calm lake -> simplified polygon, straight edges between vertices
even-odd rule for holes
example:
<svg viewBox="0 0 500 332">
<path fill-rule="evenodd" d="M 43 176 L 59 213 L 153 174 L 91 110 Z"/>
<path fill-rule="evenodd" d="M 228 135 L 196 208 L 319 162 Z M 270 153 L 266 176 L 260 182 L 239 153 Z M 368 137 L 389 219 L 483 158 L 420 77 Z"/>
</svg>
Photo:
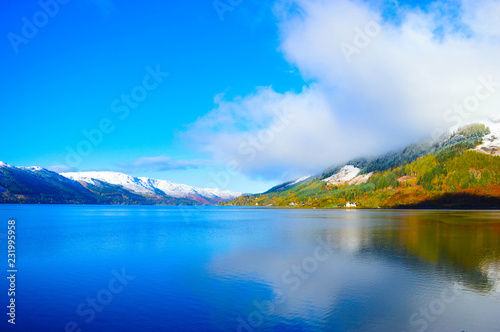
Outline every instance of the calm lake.
<svg viewBox="0 0 500 332">
<path fill-rule="evenodd" d="M 0 283 L 1 315 L 0 330 L 37 331 L 172 331 L 500 331 L 500 212 L 353 210 L 322 210 L 262 209 L 226 207 L 102 206 L 0 205 L 0 243 L 3 260 L 3 276 L 7 275 L 7 220 L 16 219 L 17 278 L 16 283 L 16 328 L 7 323 L 8 283 L 4 276 Z"/>
</svg>

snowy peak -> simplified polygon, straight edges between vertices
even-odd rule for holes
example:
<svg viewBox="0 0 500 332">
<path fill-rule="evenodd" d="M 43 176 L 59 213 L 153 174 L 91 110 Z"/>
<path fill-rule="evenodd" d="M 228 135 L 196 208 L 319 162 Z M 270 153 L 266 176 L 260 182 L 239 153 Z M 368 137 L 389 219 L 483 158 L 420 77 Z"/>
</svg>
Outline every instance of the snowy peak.
<svg viewBox="0 0 500 332">
<path fill-rule="evenodd" d="M 47 170 L 41 167 L 36 166 L 32 166 L 30 167 L 15 167 L 18 169 L 24 170 L 32 172 L 47 172 Z"/>
<path fill-rule="evenodd" d="M 166 196 L 178 198 L 186 198 L 198 200 L 208 199 L 210 201 L 219 201 L 232 199 L 241 195 L 241 193 L 237 193 L 225 190 L 208 188 L 199 188 L 186 185 L 180 184 L 165 180 L 160 180 L 144 177 L 134 177 L 123 173 L 115 172 L 65 172 L 60 175 L 76 181 L 83 182 L 94 185 L 99 181 L 120 186 L 134 193 L 147 196 L 157 197 Z"/>
<path fill-rule="evenodd" d="M 124 173 L 107 171 L 101 172 L 71 172 L 57 173 L 38 166 L 24 167 L 13 166 L 0 161 L 0 202 L 49 203 L 96 204 L 158 204 L 181 205 L 217 204 L 223 201 L 230 200 L 242 195 L 231 191 L 209 188 L 199 188 L 163 180 L 152 179 L 145 177 L 135 177 Z"/>
<path fill-rule="evenodd" d="M 156 196 L 155 188 L 140 179 L 123 173 L 115 172 L 71 172 L 59 173 L 63 176 L 76 181 L 90 183 L 88 184 L 97 185 L 96 180 L 104 182 L 115 185 L 119 185 L 130 191 L 143 195 Z"/>
<path fill-rule="evenodd" d="M 366 183 L 370 178 L 373 174 L 373 172 L 366 174 L 360 175 L 361 170 L 353 165 L 346 165 L 340 169 L 337 173 L 323 180 L 329 184 L 335 186 L 347 184 L 350 185 L 356 185 Z"/>
<path fill-rule="evenodd" d="M 483 137 L 483 143 L 476 147 L 476 151 L 493 155 L 498 156 L 500 155 L 500 122 L 490 122 L 486 124 L 490 130 L 490 134 Z"/>
<path fill-rule="evenodd" d="M 310 176 L 312 175 L 307 175 L 309 176 L 305 176 L 296 180 L 292 183 L 289 185 L 294 185 L 304 181 L 312 177 Z"/>
<path fill-rule="evenodd" d="M 13 166 L 5 163 L 1 161 L 0 162 L 0 167 L 5 168 L 13 168 Z"/>
<path fill-rule="evenodd" d="M 338 185 L 343 184 L 353 179 L 360 173 L 361 169 L 358 168 L 352 165 L 347 165 L 343 167 L 337 173 L 323 180 L 323 181 L 327 182 L 332 185 Z"/>
<path fill-rule="evenodd" d="M 42 171 L 44 172 L 48 172 L 46 169 L 38 166 L 23 167 L 21 166 L 14 166 L 0 161 L 0 168 L 6 168 L 15 169 L 33 172 L 38 172 Z"/>
</svg>

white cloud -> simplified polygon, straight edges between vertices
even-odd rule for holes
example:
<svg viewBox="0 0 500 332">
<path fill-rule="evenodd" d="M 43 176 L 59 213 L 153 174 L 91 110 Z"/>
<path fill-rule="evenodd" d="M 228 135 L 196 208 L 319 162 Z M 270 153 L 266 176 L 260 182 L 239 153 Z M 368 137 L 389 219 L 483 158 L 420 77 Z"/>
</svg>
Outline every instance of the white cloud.
<svg viewBox="0 0 500 332">
<path fill-rule="evenodd" d="M 498 19 L 500 12 L 500 1 L 465 1 L 462 6 L 452 6 L 435 2 L 428 11 L 406 7 L 399 8 L 400 22 L 395 24 L 383 17 L 380 10 L 363 2 L 343 0 L 333 1 L 309 0 L 283 1 L 276 8 L 281 37 L 281 50 L 288 61 L 298 68 L 303 77 L 315 81 L 300 93 L 277 94 L 270 87 L 257 89 L 254 94 L 229 101 L 221 99 L 214 110 L 193 124 L 189 132 L 189 136 L 201 138 L 198 142 L 204 150 L 211 152 L 218 161 L 237 160 L 240 170 L 248 174 L 278 178 L 293 177 L 320 171 L 331 164 L 362 155 L 379 153 L 406 145 L 430 135 L 434 130 L 489 117 L 498 113 L 500 102 L 500 86 L 493 87 L 493 93 L 483 86 L 479 77 L 500 82 L 500 63 L 497 59 L 500 52 L 500 26 Z M 276 120 L 275 112 L 291 111 L 296 115 L 289 125 L 250 157 L 250 152 L 242 154 L 241 144 L 271 127 Z M 490 95 L 468 110 L 454 105 L 473 101 L 479 89 L 481 96 Z M 346 44 L 356 48 L 346 59 Z"/>
<path fill-rule="evenodd" d="M 467 0 L 463 2 L 465 10 L 464 21 L 467 24 L 475 31 L 483 36 L 492 37 L 500 37 L 500 21 L 498 18 L 500 15 L 500 2 L 492 0 L 475 1 L 473 0 Z"/>
<path fill-rule="evenodd" d="M 341 151 L 345 155 L 355 157 L 352 145 L 367 152 L 372 145 L 368 134 L 362 133 L 355 139 L 349 138 L 348 131 L 354 130 L 355 124 L 341 125 L 336 121 L 331 107 L 317 86 L 312 86 L 297 94 L 292 93 L 278 94 L 271 87 L 261 88 L 254 94 L 234 101 L 220 101 L 217 108 L 192 124 L 188 132 L 188 137 L 202 146 L 205 151 L 213 154 L 216 160 L 238 164 L 237 170 L 246 174 L 268 178 L 281 178 L 296 177 L 308 172 L 318 171 L 318 165 L 329 165 L 335 157 L 330 146 L 335 142 L 343 142 L 342 146 L 335 144 L 335 152 Z"/>
</svg>

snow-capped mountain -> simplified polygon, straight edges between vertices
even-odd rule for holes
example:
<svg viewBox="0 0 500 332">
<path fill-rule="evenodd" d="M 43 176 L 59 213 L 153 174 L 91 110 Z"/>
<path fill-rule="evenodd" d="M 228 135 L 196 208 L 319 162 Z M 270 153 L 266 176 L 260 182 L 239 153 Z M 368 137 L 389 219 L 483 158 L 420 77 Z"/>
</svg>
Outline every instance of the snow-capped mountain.
<svg viewBox="0 0 500 332">
<path fill-rule="evenodd" d="M 75 181 L 66 178 L 56 173 L 40 167 L 17 167 L 1 162 L 0 163 L 0 202 L 7 202 L 18 203 L 18 202 L 33 203 L 96 203 L 98 200 L 95 193 L 91 192 Z"/>
<path fill-rule="evenodd" d="M 361 169 L 356 167 L 353 165 L 347 165 L 343 167 L 337 173 L 323 180 L 324 181 L 329 183 L 333 185 L 337 185 L 342 184 L 349 181 L 353 179 L 360 173 Z"/>
<path fill-rule="evenodd" d="M 123 173 L 115 172 L 66 172 L 59 174 L 65 177 L 76 181 L 83 182 L 94 185 L 96 184 L 96 180 L 110 184 L 121 186 L 126 189 L 137 194 L 155 197 L 167 196 L 179 198 L 194 198 L 199 197 L 222 201 L 232 199 L 242 194 L 213 188 L 200 188 L 179 184 L 164 180 L 160 180 L 144 177 L 134 177 Z"/>
<path fill-rule="evenodd" d="M 322 172 L 314 176 L 284 182 L 273 187 L 264 193 L 256 195 L 274 195 L 285 192 L 294 193 L 299 193 L 304 196 L 310 193 L 321 194 L 323 190 L 333 190 L 337 186 L 352 186 L 364 184 L 371 181 L 372 176 L 386 172 L 392 169 L 410 164 L 429 154 L 436 154 L 446 150 L 451 151 L 465 149 L 500 157 L 500 116 L 497 117 L 455 128 L 450 128 L 448 132 L 438 139 L 430 139 L 410 145 L 402 149 L 390 152 L 377 156 L 355 158 L 349 161 L 333 165 Z M 249 202 L 256 203 L 251 200 L 245 200 L 245 194 L 240 202 Z M 292 196 L 288 202 L 295 202 L 296 197 Z"/>
<path fill-rule="evenodd" d="M 309 176 L 305 176 L 296 180 L 289 185 L 295 185 L 300 183 L 312 177 L 311 175 L 307 175 Z"/>
<path fill-rule="evenodd" d="M 373 171 L 367 174 L 363 174 L 359 175 L 362 169 L 356 167 L 353 165 L 346 165 L 340 169 L 337 173 L 327 178 L 322 180 L 323 181 L 328 183 L 333 186 L 347 184 L 351 185 L 354 184 L 359 184 L 366 183 L 373 174 Z"/>
<path fill-rule="evenodd" d="M 191 205 L 198 204 L 213 204 L 238 197 L 240 193 L 210 188 L 198 188 L 168 181 L 141 177 L 140 178 L 117 172 L 83 172 L 57 173 L 37 166 L 29 167 L 18 167 L 0 162 L 0 202 L 48 203 L 103 204 L 187 204 Z"/>
<path fill-rule="evenodd" d="M 486 124 L 490 130 L 490 134 L 483 137 L 483 143 L 477 146 L 476 150 L 480 152 L 491 154 L 496 156 L 500 155 L 500 120 L 495 122 L 490 122 Z"/>
</svg>

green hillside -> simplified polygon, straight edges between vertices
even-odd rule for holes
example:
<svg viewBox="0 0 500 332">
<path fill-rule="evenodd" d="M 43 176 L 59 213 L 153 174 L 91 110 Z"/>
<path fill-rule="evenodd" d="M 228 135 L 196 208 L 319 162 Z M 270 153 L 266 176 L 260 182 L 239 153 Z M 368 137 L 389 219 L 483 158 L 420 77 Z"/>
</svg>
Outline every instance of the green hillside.
<svg viewBox="0 0 500 332">
<path fill-rule="evenodd" d="M 357 207 L 368 208 L 420 207 L 445 208 L 500 208 L 500 157 L 470 150 L 477 146 L 490 131 L 484 124 L 474 124 L 461 129 L 439 144 L 425 144 L 413 145 L 402 150 L 371 159 L 358 159 L 327 169 L 321 175 L 292 186 L 288 183 L 274 188 L 263 194 L 241 196 L 224 204 L 257 206 L 294 206 L 308 208 L 326 208 L 343 207 L 348 202 L 356 203 Z M 331 185 L 323 180 L 336 173 L 345 165 L 353 165 L 361 169 L 360 174 L 374 173 L 366 183 L 354 184 Z"/>
</svg>

